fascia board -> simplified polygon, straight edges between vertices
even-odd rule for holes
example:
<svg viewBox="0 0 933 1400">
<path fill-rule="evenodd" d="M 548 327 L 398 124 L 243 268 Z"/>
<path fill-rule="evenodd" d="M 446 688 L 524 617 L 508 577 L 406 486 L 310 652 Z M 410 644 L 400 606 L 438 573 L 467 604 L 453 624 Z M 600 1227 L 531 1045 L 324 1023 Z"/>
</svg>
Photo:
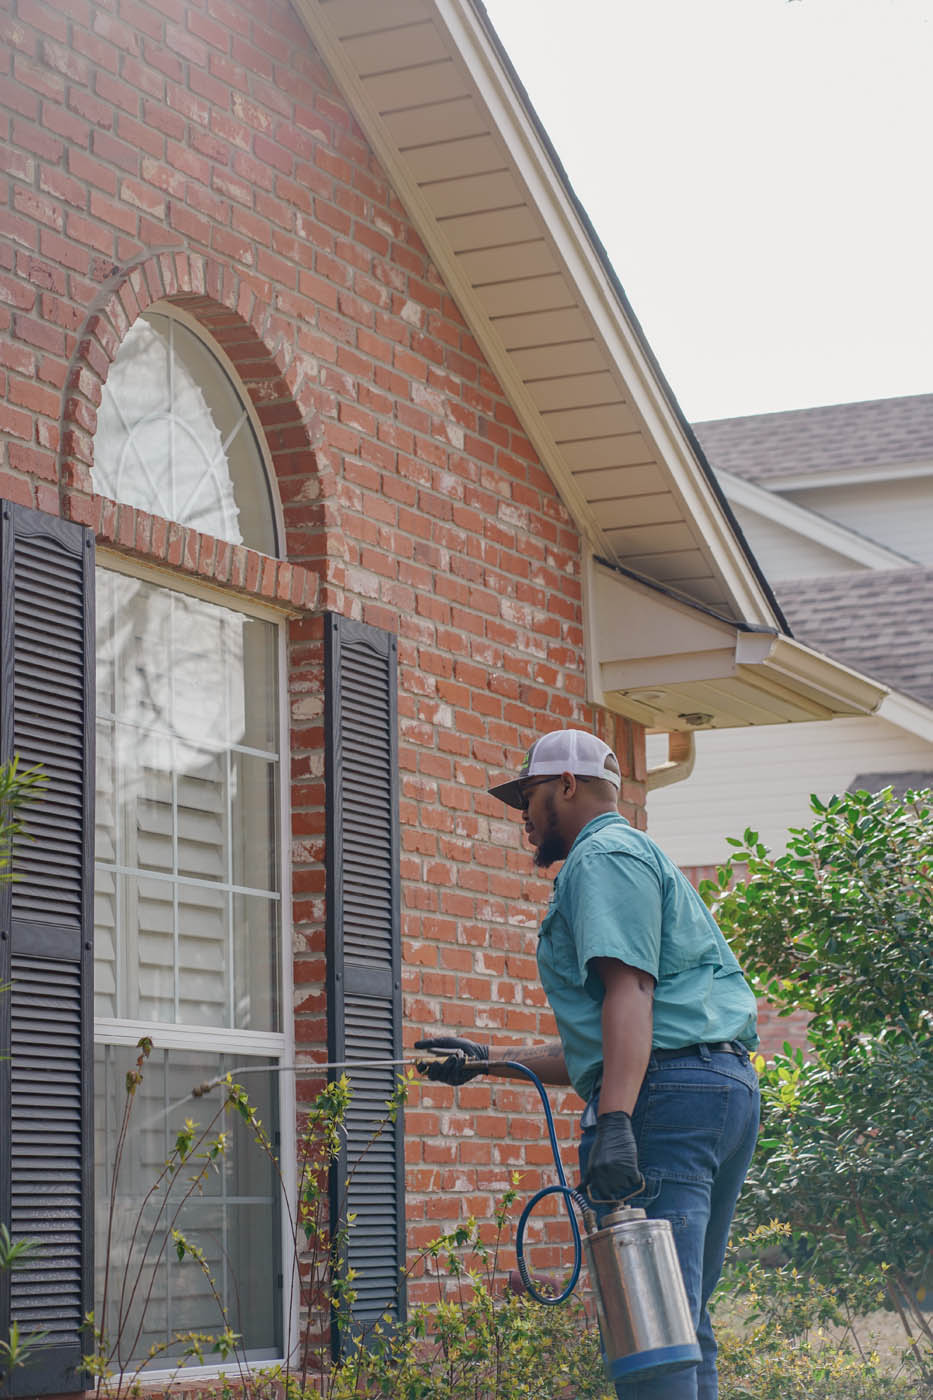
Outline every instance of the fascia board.
<svg viewBox="0 0 933 1400">
<path fill-rule="evenodd" d="M 693 683 L 722 680 L 736 674 L 736 659 L 734 646 L 716 650 L 712 649 L 695 652 L 684 652 L 618 661 L 602 662 L 600 668 L 603 691 L 625 691 L 650 687 L 663 688 Z"/>
<path fill-rule="evenodd" d="M 933 708 L 900 693 L 891 691 L 883 700 L 877 713 L 880 718 L 903 730 L 933 744 Z"/>
<path fill-rule="evenodd" d="M 768 477 L 768 490 L 776 492 L 814 490 L 827 487 L 890 482 L 900 479 L 920 478 L 933 476 L 933 460 L 927 458 L 912 462 L 876 465 L 866 468 L 845 468 L 828 471 L 814 471 Z"/>
<path fill-rule="evenodd" d="M 699 463 L 656 374 L 520 98 L 508 78 L 470 0 L 433 0 L 434 12 L 444 26 L 477 93 L 486 106 L 537 211 L 542 217 L 563 267 L 655 445 L 670 474 L 670 487 L 693 522 L 733 601 L 738 615 L 766 625 L 775 623 L 774 611 Z M 400 157 L 329 24 L 324 7 L 316 0 L 291 0 L 360 123 L 488 361 L 583 538 L 600 555 L 614 554 L 565 461 L 544 429 L 536 407 L 522 379 L 435 222 L 434 216 L 404 161 Z"/>
<path fill-rule="evenodd" d="M 733 505 L 739 506 L 869 568 L 880 569 L 899 568 L 915 562 L 907 557 L 891 551 L 821 515 L 786 500 L 774 492 L 746 481 L 726 471 L 718 471 L 717 476 L 727 497 Z"/>
</svg>

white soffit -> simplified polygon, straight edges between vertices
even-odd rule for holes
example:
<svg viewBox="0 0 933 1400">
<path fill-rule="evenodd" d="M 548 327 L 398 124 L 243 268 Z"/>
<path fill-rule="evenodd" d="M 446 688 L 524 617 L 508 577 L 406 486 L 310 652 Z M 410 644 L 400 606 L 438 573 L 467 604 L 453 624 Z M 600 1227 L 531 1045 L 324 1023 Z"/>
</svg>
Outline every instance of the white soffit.
<svg viewBox="0 0 933 1400">
<path fill-rule="evenodd" d="M 889 694 L 887 688 L 770 628 L 746 628 L 589 558 L 585 568 L 587 634 L 588 698 L 653 729 L 669 731 L 825 720 L 839 716 L 875 713 Z"/>
<path fill-rule="evenodd" d="M 691 438 L 505 64 L 471 0 L 292 0 L 314 43 L 340 87 L 584 538 L 593 551 L 726 614 L 756 624 L 775 624 L 774 606 L 694 450 Z"/>
</svg>

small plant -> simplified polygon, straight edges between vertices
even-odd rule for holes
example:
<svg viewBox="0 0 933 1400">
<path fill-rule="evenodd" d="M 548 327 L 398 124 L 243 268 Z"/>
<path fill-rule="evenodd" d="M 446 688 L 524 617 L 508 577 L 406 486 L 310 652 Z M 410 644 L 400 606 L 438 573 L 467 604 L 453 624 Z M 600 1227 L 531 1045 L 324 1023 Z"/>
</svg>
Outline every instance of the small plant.
<svg viewBox="0 0 933 1400">
<path fill-rule="evenodd" d="M 342 1265 L 349 1227 L 345 1201 L 340 1214 L 343 1224 L 334 1234 L 330 1233 L 329 1171 L 341 1148 L 351 1096 L 347 1077 L 328 1083 L 307 1110 L 299 1137 L 298 1195 L 286 1216 L 292 1237 L 291 1282 L 294 1286 L 300 1268 L 307 1311 L 302 1329 L 294 1317 L 287 1319 L 286 1363 L 266 1371 L 251 1370 L 203 1249 L 179 1227 L 186 1203 L 201 1192 L 209 1173 L 218 1169 L 231 1143 L 231 1134 L 219 1127 L 224 1115 L 235 1115 L 247 1126 L 254 1146 L 271 1164 L 284 1196 L 285 1184 L 274 1145 L 245 1089 L 228 1075 L 192 1091 L 199 1100 L 216 1088 L 221 1101 L 211 1106 L 205 1125 L 187 1118 L 175 1138 L 173 1149 L 136 1207 L 122 1266 L 115 1272 L 112 1263 L 118 1180 L 131 1127 L 133 1110 L 154 1045 L 149 1037 L 138 1041 L 135 1067 L 126 1074 L 124 1106 L 112 1164 L 100 1320 L 87 1318 L 95 1339 L 94 1351 L 85 1358 L 85 1368 L 95 1383 L 95 1396 L 116 1400 L 136 1394 L 146 1370 L 156 1364 L 174 1366 L 173 1378 L 188 1363 L 230 1362 L 235 1369 L 237 1395 L 289 1397 L 330 1394 L 335 1382 L 330 1360 L 329 1328 L 333 1317 L 349 1334 L 355 1297 L 353 1273 Z M 159 1271 L 169 1258 L 200 1271 L 217 1311 L 217 1331 L 178 1331 L 139 1354 Z M 362 1160 L 387 1124 L 394 1121 L 405 1099 L 410 1078 L 399 1079 L 383 1119 L 355 1166 Z"/>
<path fill-rule="evenodd" d="M 877 1356 L 860 1357 L 855 1351 L 828 1345 L 820 1339 L 804 1342 L 775 1328 L 761 1326 L 742 1335 L 720 1330 L 718 1359 L 720 1400 L 929 1400 L 930 1392 L 921 1382 L 902 1376 L 890 1376 L 881 1369 Z"/>
<path fill-rule="evenodd" d="M 0 1380 L 5 1379 L 15 1369 L 25 1367 L 49 1337 L 45 1330 L 36 1330 L 21 1336 L 18 1321 L 12 1320 L 7 1338 L 0 1338 Z M 21 1240 L 14 1242 L 5 1223 L 0 1222 L 0 1271 L 10 1271 L 27 1264 L 38 1248 L 33 1240 Z"/>
<path fill-rule="evenodd" d="M 18 878 L 13 866 L 14 847 L 17 839 L 28 835 L 25 830 L 25 810 L 41 796 L 47 785 L 47 778 L 39 765 L 26 769 L 21 769 L 17 755 L 11 761 L 0 764 L 0 882 L 13 880 Z"/>
<path fill-rule="evenodd" d="M 39 798 L 46 787 L 47 778 L 38 766 L 22 770 L 17 757 L 0 765 L 0 883 L 8 883 L 18 878 L 13 863 L 16 841 L 29 836 L 25 829 L 25 809 Z M 10 1322 L 8 1335 L 0 1338 L 0 1382 L 8 1378 L 11 1372 L 26 1366 L 47 1339 L 48 1333 L 37 1329 L 22 1336 L 16 1319 Z M 6 1272 L 26 1266 L 38 1249 L 37 1242 L 26 1239 L 13 1240 L 6 1222 L 0 1222 L 0 1272 Z M 0 995 L 8 994 L 10 985 L 0 986 Z"/>
<path fill-rule="evenodd" d="M 546 1307 L 510 1291 L 498 1271 L 503 1234 L 516 1195 L 517 1173 L 495 1207 L 496 1231 L 488 1245 L 473 1218 L 431 1243 L 408 1268 L 407 1275 L 424 1270 L 435 1286 L 436 1300 L 416 1304 L 404 1326 L 375 1328 L 374 1333 L 357 1339 L 333 1375 L 333 1400 L 381 1396 L 429 1397 L 433 1400 L 598 1400 L 615 1395 L 605 1380 L 597 1331 L 584 1303 L 578 1299 L 559 1308 Z"/>
<path fill-rule="evenodd" d="M 204 1128 L 186 1122 L 164 1167 L 137 1210 L 132 1249 L 118 1278 L 107 1268 L 104 1294 L 117 1297 L 115 1310 L 105 1295 L 103 1317 L 116 1313 L 110 1335 L 99 1325 L 95 1350 L 85 1363 L 96 1384 L 95 1395 L 119 1400 L 138 1393 L 146 1367 L 164 1360 L 169 1345 L 179 1368 L 187 1362 L 229 1361 L 234 1372 L 203 1391 L 219 1400 L 235 1394 L 247 1400 L 349 1400 L 353 1397 L 406 1397 L 423 1400 L 612 1400 L 603 1372 L 597 1331 L 582 1301 L 554 1310 L 510 1292 L 500 1271 L 500 1251 L 519 1180 L 515 1176 L 497 1205 L 495 1236 L 488 1243 L 472 1218 L 431 1243 L 409 1265 L 398 1282 L 400 1290 L 417 1275 L 433 1285 L 434 1301 L 417 1303 L 404 1324 L 389 1315 L 363 1333 L 353 1323 L 357 1279 L 344 1262 L 353 1219 L 340 1202 L 338 1229 L 331 1230 L 330 1171 L 343 1145 L 352 1090 L 346 1075 L 326 1085 L 308 1107 L 300 1127 L 298 1192 L 291 1214 L 293 1271 L 300 1268 L 305 1313 L 300 1324 L 290 1317 L 285 1363 L 257 1370 L 247 1364 L 202 1250 L 177 1227 L 178 1211 L 229 1146 L 229 1134 L 217 1131 L 220 1115 L 233 1112 L 249 1127 L 255 1147 L 279 1168 L 273 1145 L 244 1089 L 227 1076 L 208 1087 L 220 1089 L 222 1100 Z M 166 1255 L 203 1273 L 217 1308 L 217 1333 L 180 1333 L 128 1365 L 139 1344 L 156 1268 Z M 125 1107 L 115 1155 L 111 1218 L 118 1174 L 135 1100 L 153 1045 L 143 1038 L 134 1069 L 127 1074 Z M 400 1077 L 380 1125 L 348 1173 L 349 1180 L 404 1104 L 412 1078 Z M 333 1361 L 330 1328 L 336 1322 L 343 1346 L 340 1359 Z M 159 1200 L 155 1219 L 146 1216 L 147 1202 Z"/>
<path fill-rule="evenodd" d="M 154 1045 L 150 1037 L 138 1041 L 135 1067 L 125 1075 L 126 1097 L 112 1165 L 100 1320 L 91 1315 L 86 1319 L 95 1339 L 94 1351 L 85 1358 L 85 1369 L 94 1383 L 94 1396 L 105 1394 L 115 1400 L 138 1393 L 140 1376 L 147 1366 L 171 1353 L 176 1370 L 192 1359 L 204 1364 L 205 1353 L 225 1359 L 236 1354 L 236 1339 L 202 1251 L 177 1226 L 185 1205 L 202 1190 L 207 1174 L 216 1169 L 227 1148 L 228 1135 L 217 1126 L 234 1099 L 225 1097 L 204 1128 L 187 1118 L 176 1136 L 173 1150 L 143 1196 L 136 1211 L 123 1267 L 115 1276 L 112 1266 L 112 1246 L 118 1181 L 131 1124 L 132 1108 Z M 158 1273 L 169 1251 L 181 1262 L 188 1257 L 204 1272 L 221 1317 L 217 1334 L 180 1330 L 164 1341 L 151 1345 L 142 1359 L 136 1359 Z"/>
</svg>

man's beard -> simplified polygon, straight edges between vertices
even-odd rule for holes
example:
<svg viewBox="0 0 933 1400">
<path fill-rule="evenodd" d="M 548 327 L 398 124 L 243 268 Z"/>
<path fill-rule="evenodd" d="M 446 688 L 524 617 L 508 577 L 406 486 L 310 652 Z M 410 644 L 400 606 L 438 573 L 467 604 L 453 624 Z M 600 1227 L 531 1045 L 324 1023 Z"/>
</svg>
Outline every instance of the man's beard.
<svg viewBox="0 0 933 1400">
<path fill-rule="evenodd" d="M 555 862 L 564 859 L 567 854 L 566 843 L 558 828 L 556 805 L 552 794 L 548 794 L 545 810 L 546 824 L 534 853 L 534 865 L 538 868 L 545 869 Z"/>
</svg>

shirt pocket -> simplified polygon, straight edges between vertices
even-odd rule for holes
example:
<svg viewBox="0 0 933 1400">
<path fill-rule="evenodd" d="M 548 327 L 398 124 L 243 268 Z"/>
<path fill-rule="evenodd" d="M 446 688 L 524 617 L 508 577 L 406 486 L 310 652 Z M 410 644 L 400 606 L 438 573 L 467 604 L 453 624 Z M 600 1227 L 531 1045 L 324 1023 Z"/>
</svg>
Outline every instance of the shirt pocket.
<svg viewBox="0 0 933 1400">
<path fill-rule="evenodd" d="M 558 907 L 554 906 L 547 911 L 541 925 L 539 937 L 539 960 L 550 972 L 558 984 L 580 987 L 584 980 L 580 971 L 576 946 L 570 930 Z"/>
</svg>

